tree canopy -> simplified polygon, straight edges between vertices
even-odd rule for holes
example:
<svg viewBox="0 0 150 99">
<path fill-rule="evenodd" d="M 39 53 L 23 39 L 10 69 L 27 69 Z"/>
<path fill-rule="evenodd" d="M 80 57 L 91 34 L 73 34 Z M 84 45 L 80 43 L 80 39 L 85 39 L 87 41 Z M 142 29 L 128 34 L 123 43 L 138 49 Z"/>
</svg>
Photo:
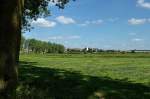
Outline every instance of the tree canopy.
<svg viewBox="0 0 150 99">
<path fill-rule="evenodd" d="M 33 20 L 35 20 L 40 17 L 44 17 L 50 15 L 50 9 L 48 9 L 48 4 L 49 6 L 50 2 L 54 4 L 60 8 L 63 9 L 66 3 L 67 4 L 70 0 L 35 0 L 37 1 L 33 0 L 25 0 L 24 3 L 23 13 L 22 20 L 22 29 L 26 30 L 30 30 L 31 22 Z M 74 1 L 76 0 L 71 0 L 73 1 Z"/>
<path fill-rule="evenodd" d="M 16 99 L 12 97 L 15 92 L 15 89 L 17 84 L 18 76 L 18 70 L 17 68 L 19 64 L 19 54 L 21 42 L 21 31 L 28 30 L 30 30 L 30 25 L 33 19 L 34 20 L 35 20 L 40 17 L 44 17 L 50 15 L 50 11 L 48 8 L 49 3 L 52 2 L 58 7 L 63 9 L 65 4 L 72 0 L 1 0 L 0 3 L 0 13 L 1 11 L 0 20 L 0 64 L 0 99 Z"/>
<path fill-rule="evenodd" d="M 21 52 L 23 52 L 27 53 L 25 52 L 30 53 L 28 52 L 35 53 L 44 53 L 42 54 L 47 53 L 64 53 L 65 52 L 65 48 L 62 44 L 58 44 L 44 41 L 33 39 L 26 39 L 23 37 L 22 36 L 21 45 Z"/>
</svg>

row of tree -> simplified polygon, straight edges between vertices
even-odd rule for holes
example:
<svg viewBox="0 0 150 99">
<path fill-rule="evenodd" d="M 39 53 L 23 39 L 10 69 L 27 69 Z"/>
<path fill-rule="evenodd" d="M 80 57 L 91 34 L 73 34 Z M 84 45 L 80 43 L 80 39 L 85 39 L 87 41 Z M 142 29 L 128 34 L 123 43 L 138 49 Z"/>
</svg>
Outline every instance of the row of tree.
<svg viewBox="0 0 150 99">
<path fill-rule="evenodd" d="M 90 53 L 98 53 L 105 52 L 110 53 L 119 52 L 123 52 L 119 50 L 107 50 L 96 48 L 82 48 L 84 49 L 76 48 L 68 48 L 66 52 L 69 53 L 85 53 L 83 54 Z"/>
<path fill-rule="evenodd" d="M 133 50 L 125 50 L 127 51 L 121 50 L 112 50 L 114 49 L 110 50 L 112 49 L 108 50 L 96 48 L 82 48 L 84 49 L 78 48 L 68 48 L 66 51 L 66 53 L 74 54 L 81 53 L 85 53 L 83 54 L 90 53 L 124 53 L 122 54 L 126 53 L 130 53 L 141 52 L 150 52 L 149 50 L 135 50 L 137 49 Z"/>
<path fill-rule="evenodd" d="M 65 51 L 65 47 L 63 45 L 49 42 L 39 40 L 33 39 L 26 39 L 23 37 L 22 36 L 21 47 L 21 52 L 32 53 L 44 53 L 42 54 L 47 53 L 64 53 Z"/>
<path fill-rule="evenodd" d="M 100 53 L 104 52 L 109 53 L 127 53 L 125 52 L 135 53 L 136 50 L 120 51 L 122 50 L 107 50 L 96 48 L 87 48 L 89 47 L 85 48 L 67 48 L 67 49 L 63 46 L 65 45 L 59 44 L 48 42 L 43 41 L 34 39 L 26 39 L 23 37 L 22 36 L 21 43 L 21 52 L 30 53 L 44 53 L 42 54 L 47 53 L 68 53 L 73 54 L 82 53 L 86 54 L 87 53 Z"/>
</svg>

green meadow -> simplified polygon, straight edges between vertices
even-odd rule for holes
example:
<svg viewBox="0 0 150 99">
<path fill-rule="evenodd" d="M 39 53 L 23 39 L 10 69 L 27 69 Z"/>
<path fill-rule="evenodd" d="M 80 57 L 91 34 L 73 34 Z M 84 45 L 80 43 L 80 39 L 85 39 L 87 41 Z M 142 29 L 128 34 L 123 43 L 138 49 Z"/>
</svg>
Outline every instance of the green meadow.
<svg viewBox="0 0 150 99">
<path fill-rule="evenodd" d="M 119 53 L 114 54 L 108 53 L 104 53 L 100 54 L 20 54 L 19 79 L 19 84 L 17 88 L 17 98 L 20 99 L 150 99 L 150 53 L 127 53 L 123 54 Z"/>
</svg>

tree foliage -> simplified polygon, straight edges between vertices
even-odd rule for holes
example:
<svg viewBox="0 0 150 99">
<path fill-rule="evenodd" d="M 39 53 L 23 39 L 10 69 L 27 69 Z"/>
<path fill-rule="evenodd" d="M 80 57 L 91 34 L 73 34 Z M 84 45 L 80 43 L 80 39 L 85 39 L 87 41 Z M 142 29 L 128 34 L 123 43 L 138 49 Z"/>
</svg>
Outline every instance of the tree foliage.
<svg viewBox="0 0 150 99">
<path fill-rule="evenodd" d="M 67 4 L 70 0 L 35 0 L 37 1 L 33 0 L 25 0 L 24 2 L 24 6 L 22 20 L 22 29 L 26 30 L 30 30 L 30 28 L 32 20 L 35 20 L 40 17 L 44 17 L 50 15 L 50 9 L 48 9 L 48 4 L 49 6 L 50 2 L 54 4 L 60 8 L 63 9 L 66 3 Z M 76 0 L 71 0 L 73 1 L 74 1 Z"/>
<path fill-rule="evenodd" d="M 40 17 L 44 17 L 51 14 L 48 8 L 49 1 L 54 3 L 60 8 L 64 8 L 64 5 L 68 3 L 70 1 L 68 0 L 1 0 L 0 3 L 0 13 L 1 11 L 0 20 L 0 64 L 0 99 L 16 99 L 12 97 L 15 92 L 15 89 L 17 84 L 18 76 L 18 70 L 17 68 L 19 64 L 19 55 L 21 40 L 21 30 L 29 30 L 30 24 L 33 21 L 31 20 L 35 20 Z M 42 45 L 39 41 L 38 43 L 36 43 L 37 48 L 43 50 L 40 46 L 45 44 L 43 41 Z M 22 46 L 21 46 L 22 48 L 24 47 Z"/>
<path fill-rule="evenodd" d="M 26 52 L 39 53 L 44 53 L 42 54 L 47 53 L 64 53 L 65 49 L 65 47 L 63 45 L 49 42 L 42 41 L 34 39 L 26 39 L 28 40 L 22 39 L 21 48 L 22 46 L 21 50 L 22 52 Z M 23 36 L 22 38 L 24 38 Z"/>
</svg>

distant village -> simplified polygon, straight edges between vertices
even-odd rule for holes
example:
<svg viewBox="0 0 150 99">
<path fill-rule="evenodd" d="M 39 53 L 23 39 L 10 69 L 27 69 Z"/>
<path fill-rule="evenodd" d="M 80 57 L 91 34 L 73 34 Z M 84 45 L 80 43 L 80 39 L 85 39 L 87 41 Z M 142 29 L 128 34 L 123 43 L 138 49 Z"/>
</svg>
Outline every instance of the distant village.
<svg viewBox="0 0 150 99">
<path fill-rule="evenodd" d="M 83 54 L 90 53 L 150 53 L 150 50 L 139 50 L 135 49 L 131 50 L 124 50 L 108 49 L 92 48 L 91 47 L 79 48 L 66 48 L 64 45 L 60 44 L 53 43 L 49 42 L 42 41 L 34 39 L 26 39 L 23 37 L 22 36 L 21 49 L 21 53 L 71 53 L 69 54 L 75 53 L 73 54 L 78 53 L 85 53 Z"/>
<path fill-rule="evenodd" d="M 80 52 L 87 53 L 98 53 L 102 52 L 113 53 L 149 53 L 150 51 L 150 50 L 136 50 L 138 49 L 130 50 L 122 50 L 108 49 L 109 50 L 104 49 L 94 48 L 87 47 L 85 48 L 68 48 L 64 51 L 66 52 L 69 53 L 82 53 Z"/>
</svg>

